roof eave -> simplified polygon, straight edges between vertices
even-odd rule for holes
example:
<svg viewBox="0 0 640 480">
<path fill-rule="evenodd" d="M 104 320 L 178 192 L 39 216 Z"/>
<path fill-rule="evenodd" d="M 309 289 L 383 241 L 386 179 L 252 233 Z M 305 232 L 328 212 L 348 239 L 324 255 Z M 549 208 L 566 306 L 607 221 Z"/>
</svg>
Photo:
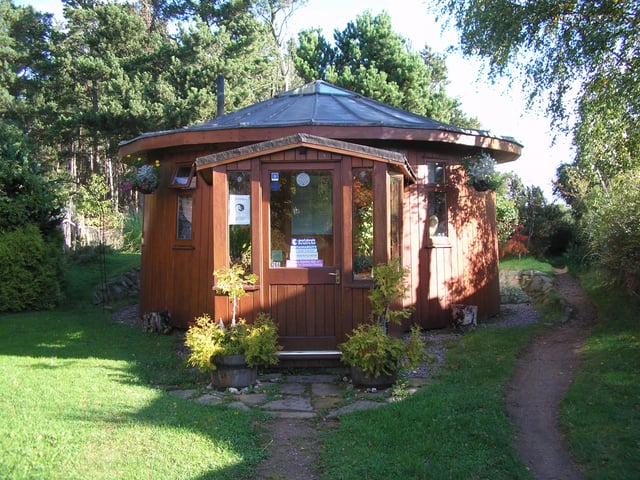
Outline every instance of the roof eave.
<svg viewBox="0 0 640 480">
<path fill-rule="evenodd" d="M 265 129 L 273 131 L 272 138 L 284 137 L 297 133 L 304 133 L 339 140 L 344 139 L 418 141 L 453 144 L 475 149 L 490 150 L 499 164 L 516 160 L 521 154 L 523 146 L 514 139 L 497 137 L 466 132 L 431 129 L 418 129 L 381 126 L 372 127 L 353 126 L 309 125 L 294 127 L 273 127 L 209 130 L 174 130 L 136 138 L 128 142 L 121 143 L 118 154 L 122 157 L 146 151 L 182 146 L 193 146 L 218 143 L 249 142 L 263 142 L 265 137 Z"/>
</svg>

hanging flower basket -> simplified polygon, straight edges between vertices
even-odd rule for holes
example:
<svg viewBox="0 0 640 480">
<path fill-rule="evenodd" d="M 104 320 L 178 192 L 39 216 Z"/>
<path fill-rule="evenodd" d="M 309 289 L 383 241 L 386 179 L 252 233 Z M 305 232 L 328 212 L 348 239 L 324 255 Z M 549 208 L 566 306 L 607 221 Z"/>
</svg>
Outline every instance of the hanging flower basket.
<svg viewBox="0 0 640 480">
<path fill-rule="evenodd" d="M 137 171 L 131 182 L 134 189 L 144 194 L 151 194 L 157 189 L 159 184 L 158 173 L 159 168 L 157 166 L 149 165 L 142 165 Z"/>
<path fill-rule="evenodd" d="M 491 189 L 490 183 L 488 181 L 484 180 L 477 180 L 479 181 L 474 181 L 472 185 L 476 191 L 480 192 L 484 192 Z"/>
<path fill-rule="evenodd" d="M 496 160 L 486 152 L 475 155 L 466 157 L 462 159 L 462 164 L 469 178 L 467 184 L 474 187 L 475 191 L 482 192 L 490 190 L 495 191 L 502 183 L 499 173 L 495 171 Z"/>
</svg>

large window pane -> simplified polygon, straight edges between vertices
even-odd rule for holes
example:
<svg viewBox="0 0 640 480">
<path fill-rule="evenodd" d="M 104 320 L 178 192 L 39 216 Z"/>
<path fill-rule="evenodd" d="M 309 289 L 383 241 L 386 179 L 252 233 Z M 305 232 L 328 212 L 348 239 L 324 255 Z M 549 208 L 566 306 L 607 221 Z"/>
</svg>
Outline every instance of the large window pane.
<svg viewBox="0 0 640 480">
<path fill-rule="evenodd" d="M 370 168 L 359 168 L 353 170 L 352 180 L 353 178 L 353 223 L 352 227 L 353 237 L 353 273 L 354 279 L 368 279 L 372 277 L 373 254 L 374 240 L 373 225 L 374 205 L 372 181 L 374 171 Z"/>
<path fill-rule="evenodd" d="M 236 171 L 227 173 L 229 194 L 228 205 L 229 247 L 230 264 L 242 264 L 245 268 L 245 272 L 251 272 L 251 190 L 250 173 L 243 171 Z"/>
<path fill-rule="evenodd" d="M 327 171 L 292 170 L 270 171 L 270 238 L 271 264 L 273 268 L 284 267 L 307 268 L 332 266 L 334 262 L 333 219 L 333 182 L 332 173 Z"/>
</svg>

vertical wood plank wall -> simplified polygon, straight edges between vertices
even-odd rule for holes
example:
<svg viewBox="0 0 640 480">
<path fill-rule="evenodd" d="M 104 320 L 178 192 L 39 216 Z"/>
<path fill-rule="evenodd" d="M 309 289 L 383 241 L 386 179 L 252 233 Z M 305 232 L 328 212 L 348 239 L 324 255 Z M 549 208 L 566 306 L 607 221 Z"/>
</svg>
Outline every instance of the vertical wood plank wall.
<svg viewBox="0 0 640 480">
<path fill-rule="evenodd" d="M 380 147 L 405 153 L 418 178 L 417 184 L 405 186 L 403 209 L 403 262 L 409 273 L 409 293 L 404 305 L 414 305 L 414 316 L 404 327 L 415 321 L 425 328 L 436 328 L 450 324 L 450 304 L 455 303 L 478 305 L 480 316 L 494 315 L 499 311 L 498 259 L 494 197 L 491 192 L 480 193 L 465 185 L 460 167 L 455 166 L 460 156 L 407 148 L 400 144 L 393 148 L 385 144 Z M 226 232 L 213 225 L 214 214 L 226 220 L 227 190 L 208 185 L 199 177 L 193 195 L 193 240 L 176 242 L 176 203 L 180 190 L 166 188 L 176 165 L 190 164 L 197 157 L 211 152 L 195 152 L 163 151 L 149 160 L 161 160 L 161 185 L 157 192 L 144 198 L 141 311 L 171 309 L 176 326 L 186 327 L 196 316 L 207 313 L 217 315 L 230 318 L 230 306 L 226 296 L 215 295 L 212 290 L 214 265 L 225 263 L 226 247 Z M 448 243 L 431 243 L 428 237 L 428 216 L 426 174 L 426 162 L 443 162 L 447 164 L 447 185 L 443 188 L 447 196 L 449 230 Z M 336 334 L 343 339 L 353 326 L 369 317 L 368 289 L 345 286 L 342 290 L 341 306 L 345 317 L 351 320 L 340 325 Z M 343 164 L 341 175 L 344 221 L 348 233 L 343 236 L 346 250 L 350 250 L 351 218 L 346 212 L 350 211 L 351 193 L 345 182 L 350 182 L 352 162 Z M 266 295 L 279 295 L 279 292 L 268 292 L 257 289 L 241 300 L 238 314 L 250 320 L 263 308 Z M 226 184 L 226 172 L 228 168 L 260 169 L 255 159 L 234 167 L 230 165 L 213 170 L 214 184 Z M 286 152 L 281 161 L 317 161 L 327 157 L 328 153 L 307 151 L 306 160 L 297 158 L 297 152 Z M 258 225 L 261 207 L 257 190 L 252 192 L 253 225 Z M 252 232 L 253 241 L 262 242 L 261 232 Z M 343 264 L 344 274 L 350 272 L 351 265 Z M 361 165 L 363 160 L 353 158 L 353 165 Z M 226 148 L 218 146 L 217 151 Z"/>
</svg>

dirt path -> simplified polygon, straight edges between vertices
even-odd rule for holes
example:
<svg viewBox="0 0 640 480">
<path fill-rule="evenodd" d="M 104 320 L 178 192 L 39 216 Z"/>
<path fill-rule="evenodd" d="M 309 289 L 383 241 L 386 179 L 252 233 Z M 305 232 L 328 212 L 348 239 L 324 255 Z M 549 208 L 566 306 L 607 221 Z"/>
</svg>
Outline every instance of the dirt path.
<svg viewBox="0 0 640 480">
<path fill-rule="evenodd" d="M 564 324 L 535 339 L 518 362 L 507 397 L 508 411 L 516 429 L 516 445 L 522 460 L 527 464 L 536 478 L 542 480 L 575 480 L 583 478 L 583 474 L 570 457 L 564 438 L 558 426 L 558 408 L 572 381 L 579 363 L 579 351 L 595 320 L 595 310 L 576 280 L 566 273 L 556 274 L 556 288 L 559 295 L 566 301 L 570 308 L 570 320 Z"/>
<path fill-rule="evenodd" d="M 302 480 L 315 480 L 319 478 L 317 470 L 317 453 L 320 446 L 318 439 L 318 431 L 313 419 L 277 419 L 270 423 L 269 433 L 274 442 L 269 447 L 271 455 L 269 459 L 258 467 L 257 475 L 255 480 L 287 480 L 291 479 Z"/>
</svg>

